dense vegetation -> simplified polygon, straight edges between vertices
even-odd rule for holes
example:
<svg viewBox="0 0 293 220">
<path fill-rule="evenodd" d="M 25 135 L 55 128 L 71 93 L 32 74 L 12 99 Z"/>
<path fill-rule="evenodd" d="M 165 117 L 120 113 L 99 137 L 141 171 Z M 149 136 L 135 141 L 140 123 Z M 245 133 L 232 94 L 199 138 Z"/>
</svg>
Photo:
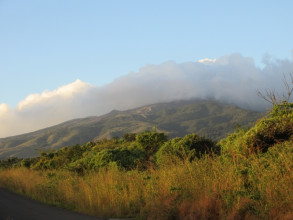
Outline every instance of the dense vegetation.
<svg viewBox="0 0 293 220">
<path fill-rule="evenodd" d="M 239 128 L 228 136 L 217 143 L 196 134 L 190 134 L 183 137 L 168 139 L 164 133 L 153 130 L 135 134 L 129 133 L 120 138 L 107 139 L 63 148 L 59 150 L 50 152 L 41 152 L 39 157 L 23 159 L 12 158 L 1 161 L 0 185 L 44 202 L 68 208 L 93 215 L 108 217 L 135 217 L 141 219 L 293 219 L 293 104 L 285 102 L 274 106 L 269 114 L 256 122 L 252 128 Z"/>
<path fill-rule="evenodd" d="M 188 101 L 179 101 L 167 103 L 162 103 L 145 106 L 135 109 L 124 111 L 113 111 L 108 114 L 98 117 L 92 117 L 70 121 L 48 128 L 34 132 L 17 136 L 5 138 L 0 138 L 0 159 L 14 156 L 23 158 L 36 157 L 40 150 L 56 150 L 66 146 L 71 146 L 77 144 L 81 145 L 85 142 L 104 139 L 104 138 L 111 139 L 116 136 L 122 137 L 125 133 L 140 133 L 146 130 L 151 130 L 153 126 L 156 126 L 158 131 L 166 133 L 170 138 L 179 137 L 183 137 L 188 134 L 193 133 L 218 141 L 234 130 L 237 125 L 246 126 L 254 122 L 265 114 L 257 112 L 242 109 L 236 106 L 217 102 L 212 100 L 190 100 Z"/>
<path fill-rule="evenodd" d="M 153 130 L 136 134 L 132 133 L 125 134 L 122 138 L 116 137 L 110 140 L 106 139 L 94 142 L 89 142 L 82 145 L 76 145 L 69 147 L 65 147 L 59 150 L 51 152 L 41 152 L 40 157 L 20 159 L 16 158 L 11 158 L 1 161 L 0 165 L 5 168 L 20 167 L 25 167 L 34 170 L 64 170 L 73 171 L 79 174 L 84 174 L 93 171 L 98 171 L 102 168 L 115 166 L 120 170 L 130 170 L 137 169 L 142 171 L 150 167 L 155 167 L 163 164 L 173 157 L 175 163 L 179 158 L 182 162 L 187 158 L 191 160 L 204 154 L 218 152 L 218 147 L 210 140 L 192 133 L 182 138 L 176 138 L 169 140 L 166 134 L 158 132 L 153 127 Z"/>
</svg>

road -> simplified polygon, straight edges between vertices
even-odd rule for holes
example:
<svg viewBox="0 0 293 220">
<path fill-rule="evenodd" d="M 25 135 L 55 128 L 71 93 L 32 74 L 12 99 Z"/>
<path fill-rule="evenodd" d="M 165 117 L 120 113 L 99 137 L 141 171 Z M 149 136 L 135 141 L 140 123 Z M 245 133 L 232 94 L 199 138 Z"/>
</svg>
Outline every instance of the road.
<svg viewBox="0 0 293 220">
<path fill-rule="evenodd" d="M 60 208 L 49 206 L 33 200 L 25 197 L 6 190 L 0 187 L 0 220 L 60 220 L 89 220 L 101 220 L 101 218 L 97 218 L 72 212 L 67 210 L 64 210 Z"/>
</svg>

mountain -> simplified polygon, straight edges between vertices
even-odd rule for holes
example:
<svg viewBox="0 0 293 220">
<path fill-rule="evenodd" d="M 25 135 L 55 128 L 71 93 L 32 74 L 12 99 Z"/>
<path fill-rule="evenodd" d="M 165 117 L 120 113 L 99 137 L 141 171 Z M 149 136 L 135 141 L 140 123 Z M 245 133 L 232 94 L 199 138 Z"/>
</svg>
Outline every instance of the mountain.
<svg viewBox="0 0 293 220">
<path fill-rule="evenodd" d="M 162 132 L 166 132 L 170 137 L 183 136 L 189 133 L 196 133 L 215 140 L 218 140 L 224 137 L 238 126 L 248 126 L 264 115 L 263 113 L 245 110 L 233 105 L 225 104 L 210 100 L 189 100 L 187 101 L 178 101 L 167 103 L 154 104 L 130 110 L 122 111 L 114 110 L 107 114 L 102 116 L 77 119 L 65 122 L 61 124 L 26 134 L 10 137 L 0 139 L 0 159 L 8 157 L 30 157 L 37 156 L 39 151 L 46 150 L 52 150 L 71 145 L 84 143 L 90 141 L 117 136 L 121 137 L 124 133 L 136 133 L 144 131 L 156 126 L 157 130 Z"/>
</svg>

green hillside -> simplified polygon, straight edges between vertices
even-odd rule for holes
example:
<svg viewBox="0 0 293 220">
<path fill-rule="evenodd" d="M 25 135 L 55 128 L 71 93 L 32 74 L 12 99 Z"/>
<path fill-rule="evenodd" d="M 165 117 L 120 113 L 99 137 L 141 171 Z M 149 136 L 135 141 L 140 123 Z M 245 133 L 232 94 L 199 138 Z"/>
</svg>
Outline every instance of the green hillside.
<svg viewBox="0 0 293 220">
<path fill-rule="evenodd" d="M 22 159 L 12 158 L 0 161 L 0 187 L 5 187 L 46 203 L 56 205 L 99 217 L 110 218 L 129 217 L 137 219 L 213 219 L 217 220 L 226 219 L 292 219 L 293 213 L 293 103 L 284 102 L 279 105 L 275 105 L 269 113 L 260 119 L 251 128 L 239 128 L 217 143 L 205 137 L 194 134 L 188 134 L 183 137 L 168 138 L 165 134 L 154 129 L 135 134 L 129 133 L 120 138 L 105 139 L 80 145 L 76 144 L 70 147 L 65 147 L 55 151 L 43 152 L 39 157 Z M 164 113 L 159 109 L 159 115 Z"/>
<path fill-rule="evenodd" d="M 189 133 L 195 133 L 216 140 L 218 140 L 230 133 L 238 126 L 247 126 L 254 122 L 264 114 L 262 113 L 245 110 L 238 107 L 209 100 L 191 100 L 189 101 L 179 101 L 175 102 L 154 104 L 126 111 L 119 111 L 115 110 L 103 116 L 72 120 L 49 128 L 26 134 L 0 139 L 0 158 L 13 157 L 11 156 L 22 157 L 30 157 L 37 156 L 39 151 L 58 149 L 62 147 L 77 144 L 81 144 L 89 141 L 107 138 L 111 138 L 117 136 L 121 137 L 124 133 L 138 133 L 156 127 L 158 131 L 165 132 L 170 138 L 175 137 L 182 137 Z"/>
</svg>

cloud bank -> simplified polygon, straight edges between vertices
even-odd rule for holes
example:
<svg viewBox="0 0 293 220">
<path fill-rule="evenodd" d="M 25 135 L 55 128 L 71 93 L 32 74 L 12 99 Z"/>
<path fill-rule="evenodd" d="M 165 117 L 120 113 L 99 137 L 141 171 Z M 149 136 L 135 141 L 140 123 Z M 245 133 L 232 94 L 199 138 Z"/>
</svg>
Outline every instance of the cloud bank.
<svg viewBox="0 0 293 220">
<path fill-rule="evenodd" d="M 265 67 L 261 69 L 255 66 L 253 59 L 239 54 L 233 54 L 220 57 L 217 59 L 210 59 L 206 58 L 195 62 L 189 62 L 178 64 L 174 62 L 167 62 L 157 65 L 147 65 L 142 68 L 136 73 L 130 73 L 115 80 L 111 83 L 100 87 L 78 80 L 70 84 L 60 87 L 53 91 L 45 91 L 40 94 L 33 94 L 29 95 L 16 106 L 18 107 L 11 109 L 6 103 L 0 104 L 0 137 L 3 137 L 20 134 L 36 130 L 57 124 L 71 119 L 105 114 L 114 109 L 123 110 L 141 106 L 148 104 L 184 99 L 199 98 L 211 98 L 217 100 L 235 104 L 244 108 L 256 110 L 263 110 L 267 107 L 267 103 L 256 95 L 256 91 L 268 88 L 275 89 L 276 92 L 282 92 L 282 74 L 293 73 L 293 62 L 289 60 L 281 60 L 273 59 L 268 56 L 264 58 Z"/>
</svg>

